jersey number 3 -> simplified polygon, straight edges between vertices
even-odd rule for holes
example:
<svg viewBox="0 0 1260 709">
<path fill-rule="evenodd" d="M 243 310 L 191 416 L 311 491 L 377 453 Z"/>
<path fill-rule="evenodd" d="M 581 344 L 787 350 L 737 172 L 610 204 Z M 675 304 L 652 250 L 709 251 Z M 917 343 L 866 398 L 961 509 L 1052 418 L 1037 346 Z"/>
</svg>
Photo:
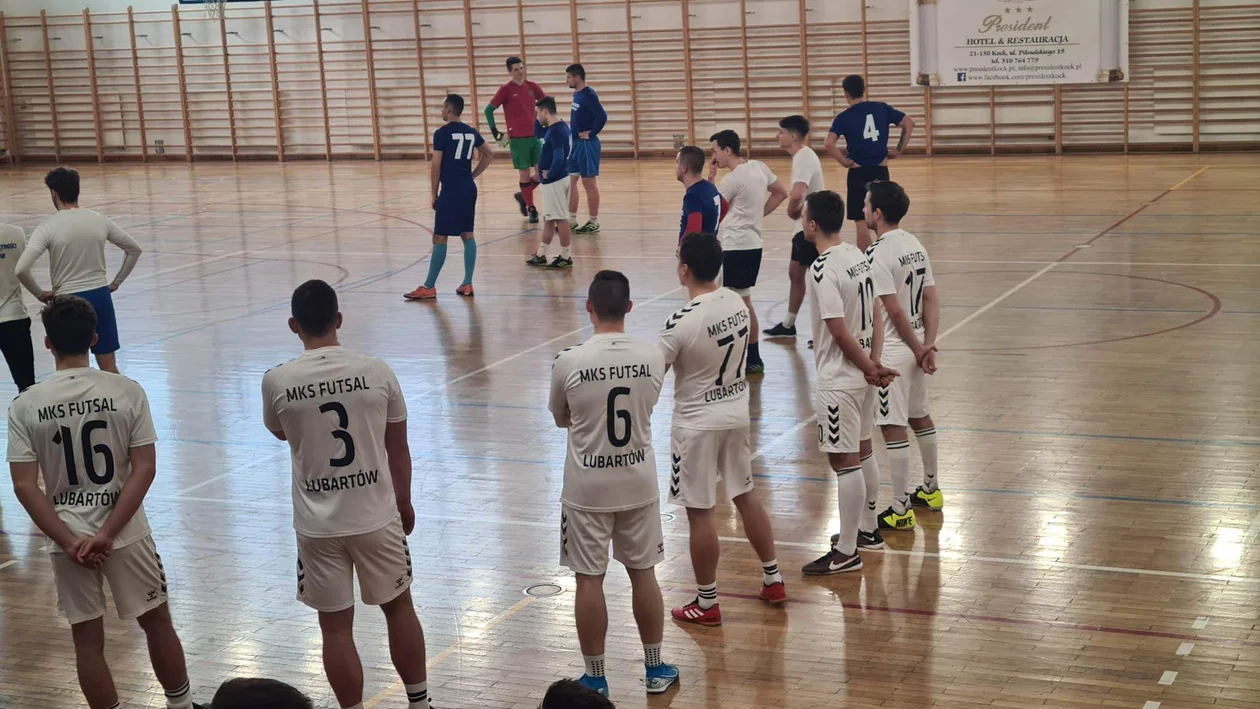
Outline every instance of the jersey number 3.
<svg viewBox="0 0 1260 709">
<path fill-rule="evenodd" d="M 347 432 L 348 422 L 348 414 L 343 404 L 339 402 L 326 402 L 318 408 L 321 413 L 326 413 L 331 411 L 336 413 L 338 430 L 331 431 L 331 435 L 344 444 L 345 451 L 343 457 L 330 459 L 329 464 L 333 467 L 346 467 L 353 463 L 355 456 L 355 446 L 352 436 Z"/>
<path fill-rule="evenodd" d="M 93 445 L 91 441 L 92 431 L 107 429 L 107 422 L 103 420 L 89 420 L 84 423 L 80 433 L 80 443 L 83 453 L 83 463 L 88 478 L 93 484 L 106 485 L 115 477 L 115 464 L 112 452 L 108 445 L 102 443 Z M 58 431 L 52 436 L 52 442 L 62 446 L 69 485 L 79 486 L 79 481 L 71 430 L 68 426 L 60 426 Z M 104 456 L 104 472 L 98 472 L 95 462 L 96 455 Z"/>
<path fill-rule="evenodd" d="M 875 122 L 874 114 L 867 114 L 865 120 L 865 124 L 863 132 L 863 137 L 872 141 L 878 142 L 880 138 L 880 134 Z"/>
</svg>

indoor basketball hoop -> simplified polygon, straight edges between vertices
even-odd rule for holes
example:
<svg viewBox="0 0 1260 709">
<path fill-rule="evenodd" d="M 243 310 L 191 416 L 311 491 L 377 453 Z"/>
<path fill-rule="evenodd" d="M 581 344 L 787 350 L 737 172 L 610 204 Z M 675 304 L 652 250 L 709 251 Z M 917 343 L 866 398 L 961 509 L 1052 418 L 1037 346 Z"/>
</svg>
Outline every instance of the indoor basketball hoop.
<svg viewBox="0 0 1260 709">
<path fill-rule="evenodd" d="M 219 18 L 223 16 L 226 4 L 226 0 L 204 0 L 204 9 L 207 16 L 213 18 Z"/>
</svg>

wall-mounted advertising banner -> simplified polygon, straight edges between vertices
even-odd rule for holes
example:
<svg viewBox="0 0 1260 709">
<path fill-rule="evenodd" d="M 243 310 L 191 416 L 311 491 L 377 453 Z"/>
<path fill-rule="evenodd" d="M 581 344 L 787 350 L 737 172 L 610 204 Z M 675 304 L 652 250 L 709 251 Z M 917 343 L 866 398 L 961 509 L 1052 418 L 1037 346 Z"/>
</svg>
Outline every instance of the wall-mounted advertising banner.
<svg viewBox="0 0 1260 709">
<path fill-rule="evenodd" d="M 1128 11 L 1127 0 L 910 0 L 912 84 L 940 86 L 969 85 L 981 86 L 1103 83 L 1128 80 Z"/>
</svg>

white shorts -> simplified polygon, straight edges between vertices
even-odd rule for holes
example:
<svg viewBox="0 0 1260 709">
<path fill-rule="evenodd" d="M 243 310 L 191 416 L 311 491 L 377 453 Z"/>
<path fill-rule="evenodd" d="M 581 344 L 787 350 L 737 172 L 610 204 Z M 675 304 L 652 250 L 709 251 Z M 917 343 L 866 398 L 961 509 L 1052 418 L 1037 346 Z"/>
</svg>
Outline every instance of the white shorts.
<svg viewBox="0 0 1260 709">
<path fill-rule="evenodd" d="M 723 430 L 699 430 L 674 426 L 671 433 L 671 462 L 670 501 L 680 506 L 697 509 L 711 509 L 717 505 L 717 489 L 719 481 L 724 482 L 727 499 L 732 500 L 754 488 L 751 467 L 750 430 L 748 426 Z"/>
<path fill-rule="evenodd" d="M 101 568 L 93 570 L 79 565 L 61 551 L 50 553 L 60 611 L 72 625 L 103 617 L 105 610 L 104 581 L 108 582 L 119 619 L 130 620 L 137 618 L 167 602 L 167 585 L 162 564 L 151 536 L 147 536 L 129 545 L 113 549 Z"/>
<path fill-rule="evenodd" d="M 413 576 L 412 561 L 400 518 L 395 518 L 388 526 L 376 531 L 359 535 L 340 537 L 308 537 L 297 534 L 298 555 L 297 566 L 298 600 L 320 612 L 336 612 L 352 607 L 355 602 L 353 586 L 354 575 L 358 576 L 361 599 L 367 605 L 383 605 L 395 599 L 410 588 Z"/>
<path fill-rule="evenodd" d="M 829 453 L 859 453 L 860 442 L 871 438 L 875 394 L 872 385 L 859 388 L 844 390 L 819 390 L 815 392 L 815 408 L 817 417 L 819 450 Z"/>
<path fill-rule="evenodd" d="M 562 504 L 560 564 L 579 574 L 590 575 L 602 575 L 607 571 L 610 541 L 613 549 L 613 557 L 629 569 L 645 569 L 654 567 L 664 560 L 663 532 L 658 500 L 642 507 L 612 512 L 599 512 L 579 510 Z"/>
<path fill-rule="evenodd" d="M 543 199 L 541 217 L 543 221 L 567 221 L 569 212 L 570 184 L 570 179 L 562 179 L 552 183 L 545 183 L 540 186 Z"/>
<path fill-rule="evenodd" d="M 916 361 L 912 353 L 908 353 L 895 359 L 883 363 L 899 372 L 899 376 L 895 378 L 888 388 L 878 389 L 878 405 L 875 411 L 875 421 L 877 425 L 907 426 L 909 418 L 922 418 L 929 415 L 926 385 L 926 375 Z"/>
</svg>

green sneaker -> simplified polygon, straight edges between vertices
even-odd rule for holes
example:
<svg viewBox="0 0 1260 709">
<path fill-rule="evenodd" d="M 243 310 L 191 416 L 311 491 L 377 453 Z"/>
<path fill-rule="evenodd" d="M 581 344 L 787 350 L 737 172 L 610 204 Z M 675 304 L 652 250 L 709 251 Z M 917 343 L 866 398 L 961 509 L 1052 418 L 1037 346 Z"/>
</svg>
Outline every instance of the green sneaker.
<svg viewBox="0 0 1260 709">
<path fill-rule="evenodd" d="M 568 223 L 570 227 L 571 231 L 576 233 L 580 227 L 579 223 L 576 221 L 569 221 Z"/>
<path fill-rule="evenodd" d="M 573 262 L 571 258 L 565 258 L 557 255 L 550 264 L 546 264 L 548 268 L 566 269 L 573 267 Z"/>
<path fill-rule="evenodd" d="M 579 227 L 574 225 L 574 233 L 579 234 L 589 234 L 598 233 L 600 230 L 600 225 L 596 222 L 587 221 L 587 223 Z"/>
<path fill-rule="evenodd" d="M 541 256 L 536 254 L 530 257 L 525 263 L 532 266 L 546 266 L 548 262 L 545 256 Z"/>
<path fill-rule="evenodd" d="M 759 362 L 754 364 L 749 364 L 746 368 L 746 374 L 764 374 L 765 370 L 764 362 Z"/>
</svg>

